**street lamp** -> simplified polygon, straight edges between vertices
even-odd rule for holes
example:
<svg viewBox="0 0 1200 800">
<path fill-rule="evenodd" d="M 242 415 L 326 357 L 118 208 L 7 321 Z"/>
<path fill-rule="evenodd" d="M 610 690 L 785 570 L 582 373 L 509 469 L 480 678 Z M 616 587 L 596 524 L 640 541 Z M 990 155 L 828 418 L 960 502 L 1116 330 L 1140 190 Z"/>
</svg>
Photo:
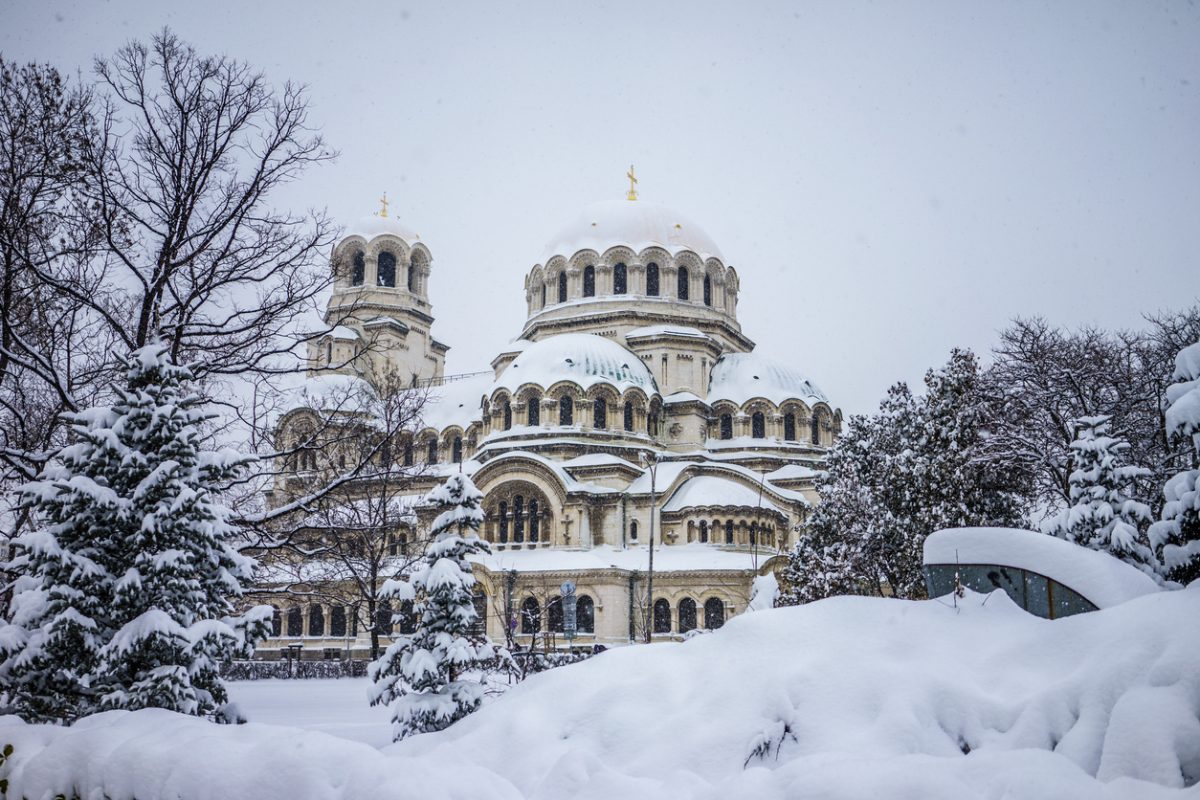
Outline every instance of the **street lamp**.
<svg viewBox="0 0 1200 800">
<path fill-rule="evenodd" d="M 656 478 L 657 456 L 652 452 L 644 452 L 641 457 L 642 463 L 648 467 L 651 475 L 649 537 L 649 563 L 647 577 L 647 595 L 645 633 L 645 643 L 650 643 L 652 639 L 653 625 L 653 572 L 656 492 Z"/>
</svg>

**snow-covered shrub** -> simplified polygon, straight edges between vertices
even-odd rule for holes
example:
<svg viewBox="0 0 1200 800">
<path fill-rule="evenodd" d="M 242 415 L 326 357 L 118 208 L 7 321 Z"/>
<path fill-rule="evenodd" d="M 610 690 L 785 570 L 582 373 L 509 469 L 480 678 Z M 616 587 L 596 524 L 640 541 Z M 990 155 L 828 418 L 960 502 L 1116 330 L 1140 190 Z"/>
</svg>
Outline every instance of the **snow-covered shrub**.
<svg viewBox="0 0 1200 800">
<path fill-rule="evenodd" d="M 368 662 L 363 660 L 344 660 L 294 661 L 289 665 L 287 659 L 271 661 L 235 660 L 221 665 L 221 677 L 226 680 L 303 679 L 329 679 L 366 677 Z"/>
<path fill-rule="evenodd" d="M 1106 552 L 1154 575 L 1153 555 L 1139 528 L 1151 518 L 1150 507 L 1134 499 L 1135 481 L 1149 475 L 1149 470 L 1135 466 L 1119 464 L 1119 459 L 1129 448 L 1129 442 L 1109 435 L 1111 417 L 1098 415 L 1075 420 L 1076 436 L 1071 446 L 1072 470 L 1069 477 L 1071 506 L 1045 522 L 1042 528 L 1044 532 L 1093 549 Z"/>
<path fill-rule="evenodd" d="M 1175 383 L 1167 389 L 1166 398 L 1168 405 L 1165 416 L 1169 435 L 1178 440 L 1191 441 L 1191 468 L 1182 470 L 1166 481 L 1163 491 L 1166 501 L 1159 521 L 1150 526 L 1151 547 L 1161 554 L 1161 561 L 1167 578 L 1185 583 L 1200 577 L 1200 341 L 1183 349 L 1177 356 L 1174 377 Z"/>
<path fill-rule="evenodd" d="M 268 634 L 271 609 L 262 605 L 237 617 L 232 601 L 241 596 L 251 576 L 252 563 L 229 544 L 236 531 L 217 495 L 247 462 L 235 452 L 201 450 L 199 427 L 207 417 L 199 397 L 185 393 L 189 370 L 171 363 L 165 347 L 155 344 L 134 352 L 126 359 L 126 385 L 116 388 L 116 403 L 69 415 L 75 442 L 63 448 L 38 477 L 23 488 L 23 502 L 38 524 L 13 542 L 16 555 L 5 567 L 15 575 L 8 622 L 0 628 L 0 679 L 5 705 L 29 720 L 70 721 L 101 710 L 158 707 L 229 722 L 236 717 L 219 674 L 219 663 L 235 656 L 249 656 L 255 641 Z"/>
<path fill-rule="evenodd" d="M 481 507 L 483 496 L 467 476 L 458 472 L 426 496 L 426 501 L 442 509 L 432 525 L 430 541 L 422 563 L 412 572 L 410 581 L 392 580 L 385 585 L 383 594 L 396 601 L 417 599 L 413 610 L 418 616 L 415 634 L 398 636 L 368 671 L 373 683 L 370 695 L 371 705 L 389 704 L 393 710 L 394 736 L 398 740 L 414 734 L 443 729 L 480 707 L 487 684 L 477 676 L 497 660 L 510 665 L 508 650 L 491 642 L 485 634 L 471 632 L 478 615 L 473 603 L 475 581 L 467 555 L 490 552 L 487 544 L 476 533 L 485 518 Z M 476 672 L 475 680 L 465 677 L 466 672 Z"/>
</svg>

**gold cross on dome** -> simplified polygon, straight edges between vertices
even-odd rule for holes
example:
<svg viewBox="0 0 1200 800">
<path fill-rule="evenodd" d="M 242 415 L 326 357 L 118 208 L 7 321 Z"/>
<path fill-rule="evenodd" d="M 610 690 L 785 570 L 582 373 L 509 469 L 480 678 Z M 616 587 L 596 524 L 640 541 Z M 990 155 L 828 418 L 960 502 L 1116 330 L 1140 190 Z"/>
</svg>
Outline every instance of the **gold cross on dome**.
<svg viewBox="0 0 1200 800">
<path fill-rule="evenodd" d="M 638 199 L 636 188 L 635 188 L 638 181 L 635 175 L 634 166 L 631 164 L 630 168 L 626 175 L 630 182 L 630 187 L 627 196 L 627 200 L 634 201 Z"/>
<path fill-rule="evenodd" d="M 377 216 L 384 218 L 388 216 L 387 212 L 388 206 L 388 201 L 386 191 L 385 191 L 380 199 L 381 206 L 381 210 L 377 214 Z"/>
</svg>

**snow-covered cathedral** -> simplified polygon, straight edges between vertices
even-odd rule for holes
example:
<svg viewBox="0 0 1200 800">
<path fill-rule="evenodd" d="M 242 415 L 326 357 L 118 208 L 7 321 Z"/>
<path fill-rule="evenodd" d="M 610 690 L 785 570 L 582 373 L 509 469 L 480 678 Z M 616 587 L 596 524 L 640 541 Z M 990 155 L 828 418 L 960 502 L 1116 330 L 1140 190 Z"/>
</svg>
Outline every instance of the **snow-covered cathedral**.
<svg viewBox="0 0 1200 800">
<path fill-rule="evenodd" d="M 742 278 L 702 228 L 673 210 L 638 199 L 632 190 L 627 198 L 590 205 L 554 235 L 522 281 L 528 316 L 512 341 L 499 344 L 489 371 L 462 376 L 443 373 L 448 346 L 432 336 L 431 285 L 437 286 L 434 253 L 412 229 L 383 212 L 357 223 L 332 251 L 336 281 L 325 317 L 331 333 L 309 343 L 310 383 L 360 381 L 379 389 L 379 375 L 431 389 L 417 430 L 395 458 L 425 468 L 414 497 L 461 468 L 485 495 L 486 524 L 481 532 L 493 551 L 473 565 L 482 591 L 476 602 L 491 637 L 503 640 L 507 627 L 523 645 L 539 634 L 564 646 L 559 588 L 566 580 L 576 584 L 577 646 L 623 644 L 642 634 L 653 537 L 653 601 L 649 619 L 654 635 L 672 639 L 695 629 L 715 628 L 748 607 L 756 580 L 778 568 L 815 501 L 814 476 L 842 424 L 841 414 L 798 368 L 759 356 L 736 316 Z M 345 610 L 301 604 L 281 609 L 276 637 L 263 644 L 265 653 L 297 641 L 310 650 L 365 649 L 365 632 L 347 627 Z M 283 442 L 308 423 L 305 407 L 284 416 L 279 434 Z M 399 530 L 400 548 L 419 537 Z M 428 524 L 415 515 L 406 525 Z"/>
</svg>

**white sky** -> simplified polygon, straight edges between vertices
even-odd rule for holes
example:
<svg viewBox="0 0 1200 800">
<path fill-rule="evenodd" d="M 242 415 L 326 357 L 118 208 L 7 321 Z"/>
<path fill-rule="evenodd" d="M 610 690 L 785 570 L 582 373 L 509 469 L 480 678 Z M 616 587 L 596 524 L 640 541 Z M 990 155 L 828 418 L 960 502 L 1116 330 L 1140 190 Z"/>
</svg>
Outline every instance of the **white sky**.
<svg viewBox="0 0 1200 800">
<path fill-rule="evenodd" d="M 896 379 L 915 381 L 958 344 L 985 354 L 1012 316 L 1042 314 L 1055 323 L 1134 326 L 1143 312 L 1189 306 L 1200 296 L 1200 10 L 1195 3 L 647 3 L 503 3 L 75 2 L 8 0 L 0 10 L 0 50 L 7 59 L 49 61 L 63 69 L 89 68 L 91 58 L 168 25 L 201 50 L 248 59 L 278 82 L 291 78 L 311 85 L 313 120 L 342 155 L 278 197 L 280 205 L 323 206 L 345 223 L 377 209 L 376 198 L 387 189 L 394 212 L 419 232 L 434 254 L 431 288 L 438 338 L 452 346 L 447 371 L 480 370 L 524 322 L 523 279 L 549 238 L 587 202 L 623 196 L 627 166 L 636 163 L 642 197 L 676 208 L 708 231 L 743 278 L 738 318 L 760 350 L 800 367 L 848 413 L 871 410 Z"/>
</svg>

